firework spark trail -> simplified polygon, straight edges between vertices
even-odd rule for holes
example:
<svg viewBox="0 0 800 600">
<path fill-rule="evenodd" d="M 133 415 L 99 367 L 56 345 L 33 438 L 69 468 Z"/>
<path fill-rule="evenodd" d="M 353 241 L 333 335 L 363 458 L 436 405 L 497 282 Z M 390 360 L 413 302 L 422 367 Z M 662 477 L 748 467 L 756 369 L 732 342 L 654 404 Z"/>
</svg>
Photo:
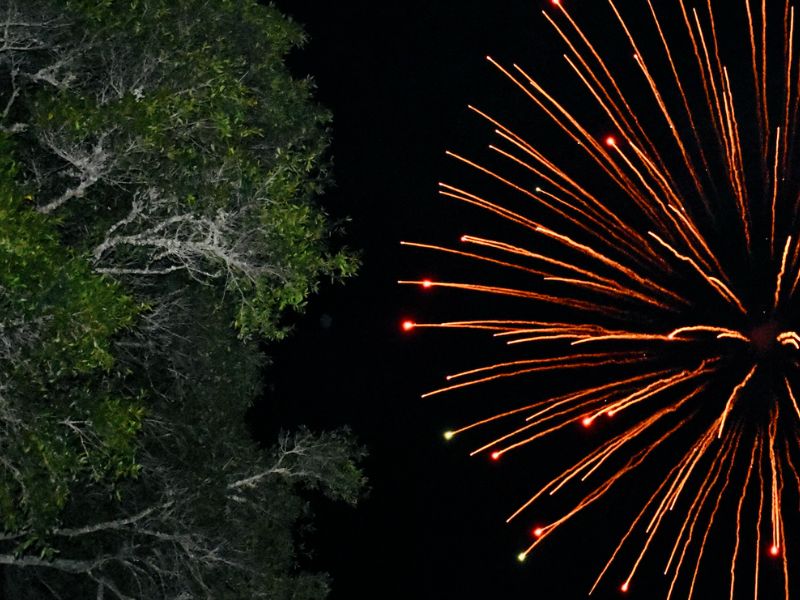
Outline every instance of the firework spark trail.
<svg viewBox="0 0 800 600">
<path fill-rule="evenodd" d="M 742 527 L 741 522 L 742 509 L 748 492 L 754 464 L 757 445 L 754 443 L 752 449 L 744 483 L 739 501 L 737 506 L 736 517 L 735 542 L 730 571 L 731 578 L 730 585 L 730 600 L 734 600 L 735 584 L 735 568 L 741 542 L 741 531 Z"/>
<path fill-rule="evenodd" d="M 447 385 L 424 394 L 424 398 L 520 377 L 561 376 L 555 390 L 530 402 L 446 432 L 448 440 L 493 424 L 508 426 L 475 445 L 471 455 L 488 454 L 493 460 L 555 433 L 594 428 L 616 431 L 541 487 L 507 518 L 514 521 L 538 506 L 539 499 L 596 482 L 547 524 L 535 526 L 533 542 L 518 556 L 521 561 L 557 529 L 601 499 L 663 447 L 685 447 L 631 523 L 592 586 L 594 593 L 636 533 L 644 529 L 643 542 L 626 569 L 620 590 L 628 591 L 638 570 L 664 534 L 674 510 L 683 516 L 671 543 L 664 572 L 667 596 L 697 597 L 704 582 L 702 565 L 719 533 L 729 503 L 735 528 L 727 589 L 731 600 L 742 591 L 740 574 L 751 538 L 755 543 L 752 590 L 757 600 L 763 578 L 781 571 L 786 600 L 790 594 L 790 568 L 784 503 L 791 487 L 800 493 L 800 476 L 794 459 L 800 446 L 800 407 L 794 387 L 800 362 L 800 328 L 796 295 L 800 282 L 800 179 L 793 173 L 800 102 L 800 75 L 794 6 L 787 0 L 773 16 L 765 0 L 736 0 L 747 30 L 736 41 L 730 38 L 727 2 L 724 16 L 713 0 L 680 0 L 673 8 L 675 30 L 666 25 L 667 6 L 656 11 L 652 0 L 640 9 L 654 36 L 650 45 L 643 37 L 642 20 L 626 17 L 635 8 L 614 0 L 603 3 L 615 25 L 621 49 L 633 52 L 627 72 L 619 73 L 561 0 L 551 0 L 554 10 L 542 12 L 555 37 L 565 44 L 564 67 L 599 117 L 584 119 L 584 104 L 563 101 L 528 69 L 487 59 L 573 146 L 574 166 L 550 148 L 542 149 L 489 114 L 471 106 L 471 110 L 494 127 L 498 142 L 489 146 L 492 156 L 528 178 L 524 183 L 453 151 L 447 154 L 505 193 L 520 196 L 526 203 L 514 209 L 457 187 L 440 183 L 440 193 L 528 231 L 543 250 L 474 234 L 461 236 L 462 249 L 416 242 L 406 245 L 535 278 L 537 287 L 458 281 L 405 280 L 400 283 L 427 288 L 470 291 L 533 301 L 542 319 L 485 319 L 403 324 L 403 329 L 459 329 L 490 333 L 506 346 L 530 352 L 529 357 L 499 361 L 449 375 Z M 742 45 L 745 69 L 727 63 L 732 40 Z M 762 539 L 768 540 L 766 555 L 780 561 L 774 571 L 761 570 Z M 632 80 L 634 72 L 642 91 L 637 99 L 624 91 Z M 609 133 L 598 136 L 598 118 Z M 620 415 L 617 430 L 608 419 Z"/>
<path fill-rule="evenodd" d="M 708 518 L 708 523 L 702 539 L 699 545 L 699 550 L 689 590 L 688 600 L 693 597 L 698 573 L 706 547 L 708 536 L 713 526 L 715 518 L 718 513 L 721 501 L 730 483 L 730 478 L 736 455 L 736 447 L 739 445 L 740 435 L 736 435 L 732 443 L 732 449 L 730 455 L 730 461 L 728 468 L 722 481 L 722 485 L 717 495 L 716 500 Z"/>
<path fill-rule="evenodd" d="M 608 232 L 630 258 L 638 262 L 637 258 L 626 253 L 631 252 L 649 262 L 656 261 L 663 269 L 666 265 L 658 256 L 654 255 L 643 237 L 583 187 L 544 155 L 500 123 L 479 109 L 470 105 L 470 109 L 498 128 L 496 133 L 505 140 L 511 143 L 543 166 L 545 171 L 535 168 L 528 163 L 519 159 L 513 158 L 514 161 L 522 164 L 532 172 L 576 202 L 592 216 L 587 218 L 592 222 L 598 218 L 602 224 L 600 230 Z M 559 201 L 582 215 L 586 214 L 571 204 Z M 491 146 L 489 147 L 511 159 L 510 154 Z M 541 188 L 537 191 L 541 194 L 546 194 Z M 571 189 L 567 188 L 564 184 L 568 185 Z"/>
<path fill-rule="evenodd" d="M 759 499 L 756 524 L 756 529 L 755 552 L 756 556 L 755 560 L 754 593 L 754 599 L 758 600 L 759 578 L 759 561 L 761 550 L 761 525 L 763 521 L 764 493 L 764 481 L 762 469 L 763 445 L 764 447 L 763 436 L 763 432 L 759 432 L 758 449 L 757 471 L 758 477 Z"/>
</svg>

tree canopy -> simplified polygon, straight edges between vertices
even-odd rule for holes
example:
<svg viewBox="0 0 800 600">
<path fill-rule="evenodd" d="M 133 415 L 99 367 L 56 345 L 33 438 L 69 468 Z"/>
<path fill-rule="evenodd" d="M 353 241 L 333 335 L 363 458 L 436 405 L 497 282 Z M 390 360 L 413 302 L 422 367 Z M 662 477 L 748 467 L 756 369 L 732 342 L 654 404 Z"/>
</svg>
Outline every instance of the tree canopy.
<svg viewBox="0 0 800 600">
<path fill-rule="evenodd" d="M 327 588 L 326 575 L 302 571 L 297 562 L 296 527 L 308 518 L 308 498 L 299 489 L 316 489 L 334 499 L 355 502 L 364 479 L 356 464 L 362 453 L 347 432 L 313 433 L 305 429 L 283 434 L 271 449 L 262 449 L 249 437 L 243 415 L 258 394 L 264 360 L 258 343 L 286 336 L 290 313 L 300 311 L 323 279 L 339 280 L 353 273 L 358 262 L 353 252 L 334 246 L 337 229 L 316 201 L 329 181 L 327 113 L 314 103 L 312 81 L 293 79 L 284 62 L 288 51 L 304 42 L 303 31 L 273 8 L 248 0 L 0 0 L 0 225 L 0 536 L 5 592 L 14 598 L 320 598 Z"/>
</svg>

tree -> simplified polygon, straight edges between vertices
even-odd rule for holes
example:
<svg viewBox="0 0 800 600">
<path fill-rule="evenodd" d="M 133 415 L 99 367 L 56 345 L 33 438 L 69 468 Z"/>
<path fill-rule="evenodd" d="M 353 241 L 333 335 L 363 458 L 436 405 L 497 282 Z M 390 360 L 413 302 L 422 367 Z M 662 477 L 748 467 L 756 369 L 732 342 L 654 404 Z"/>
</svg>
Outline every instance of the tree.
<svg viewBox="0 0 800 600">
<path fill-rule="evenodd" d="M 351 251 L 329 249 L 336 229 L 314 200 L 328 182 L 326 113 L 313 103 L 311 82 L 292 79 L 283 62 L 288 51 L 303 42 L 303 32 L 274 9 L 248 0 L 0 0 L 0 129 L 3 133 L 0 220 L 0 381 L 0 504 L 4 517 L 0 546 L 7 596 L 18 598 L 320 598 L 328 587 L 325 576 L 300 570 L 294 540 L 310 509 L 304 490 L 318 489 L 331 498 L 354 503 L 364 479 L 356 464 L 362 453 L 348 433 L 285 432 L 272 450 L 263 451 L 249 438 L 243 415 L 258 393 L 263 362 L 258 340 L 278 340 L 288 332 L 286 313 L 301 310 L 323 277 L 338 280 L 352 273 L 357 262 Z"/>
<path fill-rule="evenodd" d="M 129 297 L 121 293 L 119 286 L 92 273 L 88 263 L 64 250 L 58 242 L 51 222 L 24 206 L 12 183 L 15 167 L 9 160 L 0 163 L 0 373 L 0 466 L 0 504 L 4 529 L 18 531 L 19 550 L 36 543 L 54 523 L 69 498 L 72 481 L 79 477 L 110 484 L 137 471 L 134 459 L 135 439 L 141 424 L 142 407 L 135 395 L 117 388 L 111 337 L 132 323 L 139 309 Z M 0 138 L 0 151 L 7 145 Z"/>
</svg>

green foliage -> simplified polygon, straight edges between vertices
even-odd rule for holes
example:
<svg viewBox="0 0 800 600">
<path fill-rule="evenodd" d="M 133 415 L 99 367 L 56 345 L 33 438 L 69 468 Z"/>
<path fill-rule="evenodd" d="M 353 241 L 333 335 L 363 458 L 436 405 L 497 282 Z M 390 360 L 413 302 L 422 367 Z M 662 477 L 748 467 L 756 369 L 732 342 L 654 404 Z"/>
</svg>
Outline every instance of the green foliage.
<svg viewBox="0 0 800 600">
<path fill-rule="evenodd" d="M 0 478 L 0 503 L 5 530 L 26 530 L 34 537 L 55 522 L 81 476 L 110 483 L 136 473 L 135 438 L 140 428 L 143 410 L 139 401 L 115 389 L 115 362 L 111 348 L 113 337 L 132 324 L 140 308 L 122 292 L 119 285 L 93 273 L 88 263 L 60 245 L 54 223 L 33 210 L 30 201 L 22 198 L 12 182 L 16 169 L 9 155 L 8 142 L 0 143 L 0 315 L 0 348 L 0 380 L 5 439 L 1 443 L 4 458 Z"/>
<path fill-rule="evenodd" d="M 1 90 L 0 143 L 0 430 L 0 554 L 5 562 L 6 595 L 17 598 L 62 597 L 272 599 L 318 599 L 328 591 L 327 575 L 302 571 L 301 533 L 311 514 L 307 492 L 354 504 L 365 481 L 357 463 L 363 453 L 347 431 L 314 434 L 304 429 L 283 436 L 269 452 L 258 447 L 248 435 L 243 416 L 259 392 L 263 356 L 258 343 L 286 336 L 293 312 L 302 311 L 323 280 L 340 281 L 356 272 L 357 255 L 335 244 L 337 229 L 316 201 L 329 182 L 328 132 L 331 116 L 312 101 L 312 81 L 293 79 L 284 62 L 287 53 L 305 41 L 303 31 L 273 8 L 243 0 L 8 0 L 0 31 L 8 51 L 0 53 L 0 77 L 10 85 Z M 44 569 L 31 556 L 50 561 Z"/>
<path fill-rule="evenodd" d="M 243 255 L 234 235 L 222 235 L 218 246 L 192 256 L 193 267 L 179 270 L 174 277 L 200 273 L 224 278 L 225 298 L 237 302 L 235 322 L 243 336 L 256 334 L 276 340 L 287 333 L 283 315 L 301 309 L 322 278 L 340 279 L 354 273 L 357 262 L 351 251 L 330 251 L 331 224 L 314 200 L 328 181 L 327 145 L 330 115 L 311 101 L 311 81 L 293 79 L 283 63 L 286 53 L 305 39 L 301 29 L 272 8 L 251 1 L 157 0 L 99 2 L 72 0 L 65 4 L 73 34 L 82 36 L 76 49 L 68 31 L 57 34 L 66 51 L 74 53 L 64 75 L 69 85 L 36 86 L 15 103 L 9 121 L 26 121 L 32 126 L 20 136 L 31 142 L 27 147 L 53 150 L 36 161 L 66 166 L 68 176 L 36 180 L 38 202 L 45 204 L 72 189 L 81 190 L 58 210 L 64 239 L 88 252 L 108 240 L 109 230 L 127 215 L 133 199 L 147 193 L 159 201 L 148 204 L 146 217 L 129 222 L 115 232 L 137 236 L 180 214 L 191 214 L 197 224 L 225 213 L 236 231 L 247 232 L 247 252 Z M 183 261 L 184 257 L 149 251 L 148 239 L 118 244 L 95 260 L 110 268 L 163 270 Z M 85 166 L 93 152 L 103 154 L 102 164 Z M 160 234 L 178 235 L 169 229 Z"/>
</svg>

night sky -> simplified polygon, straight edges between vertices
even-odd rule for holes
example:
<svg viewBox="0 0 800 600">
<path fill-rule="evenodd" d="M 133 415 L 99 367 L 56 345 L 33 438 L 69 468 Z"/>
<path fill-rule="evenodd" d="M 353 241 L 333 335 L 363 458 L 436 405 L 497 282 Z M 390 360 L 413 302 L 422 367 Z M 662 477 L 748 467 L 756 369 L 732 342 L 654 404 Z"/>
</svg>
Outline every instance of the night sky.
<svg viewBox="0 0 800 600">
<path fill-rule="evenodd" d="M 463 263 L 399 247 L 400 240 L 453 244 L 463 232 L 519 235 L 519 231 L 486 223 L 486 217 L 437 195 L 437 181 L 476 187 L 476 175 L 445 156 L 445 149 L 483 160 L 492 139 L 490 127 L 466 108 L 472 103 L 501 117 L 558 151 L 560 147 L 533 107 L 484 58 L 488 54 L 507 65 L 516 61 L 568 96 L 576 89 L 561 58 L 563 51 L 540 12 L 548 3 L 530 0 L 452 0 L 362 1 L 280 0 L 277 7 L 305 26 L 310 43 L 290 58 L 295 74 L 316 79 L 318 100 L 332 111 L 336 186 L 321 200 L 334 218 L 348 217 L 346 244 L 362 250 L 363 266 L 358 277 L 341 286 L 325 287 L 298 323 L 293 337 L 269 350 L 273 360 L 264 399 L 254 412 L 254 426 L 265 435 L 278 424 L 287 427 L 302 423 L 318 429 L 349 425 L 368 450 L 369 494 L 357 509 L 318 504 L 318 528 L 309 541 L 316 551 L 311 566 L 329 571 L 333 578 L 332 600 L 359 598 L 471 599 L 476 598 L 582 599 L 655 482 L 651 473 L 625 485 L 551 537 L 521 566 L 515 555 L 529 544 L 535 514 L 507 526 L 504 519 L 541 485 L 596 445 L 591 432 L 569 431 L 494 464 L 488 458 L 467 456 L 488 434 L 445 443 L 443 432 L 509 406 L 518 406 L 549 381 L 494 387 L 422 400 L 420 394 L 438 386 L 448 373 L 516 356 L 487 336 L 443 331 L 402 333 L 398 325 L 406 318 L 424 321 L 478 317 L 531 318 L 527 303 L 468 297 L 462 293 L 400 287 L 396 280 L 472 274 Z M 643 565 L 629 598 L 664 597 L 661 554 Z M 619 570 L 591 598 L 619 598 Z M 727 569 L 728 562 L 711 552 L 707 569 Z M 567 496 L 550 509 L 567 509 L 580 496 Z M 608 134 L 597 118 L 597 136 Z M 602 40 L 605 28 L 594 31 Z"/>
</svg>

